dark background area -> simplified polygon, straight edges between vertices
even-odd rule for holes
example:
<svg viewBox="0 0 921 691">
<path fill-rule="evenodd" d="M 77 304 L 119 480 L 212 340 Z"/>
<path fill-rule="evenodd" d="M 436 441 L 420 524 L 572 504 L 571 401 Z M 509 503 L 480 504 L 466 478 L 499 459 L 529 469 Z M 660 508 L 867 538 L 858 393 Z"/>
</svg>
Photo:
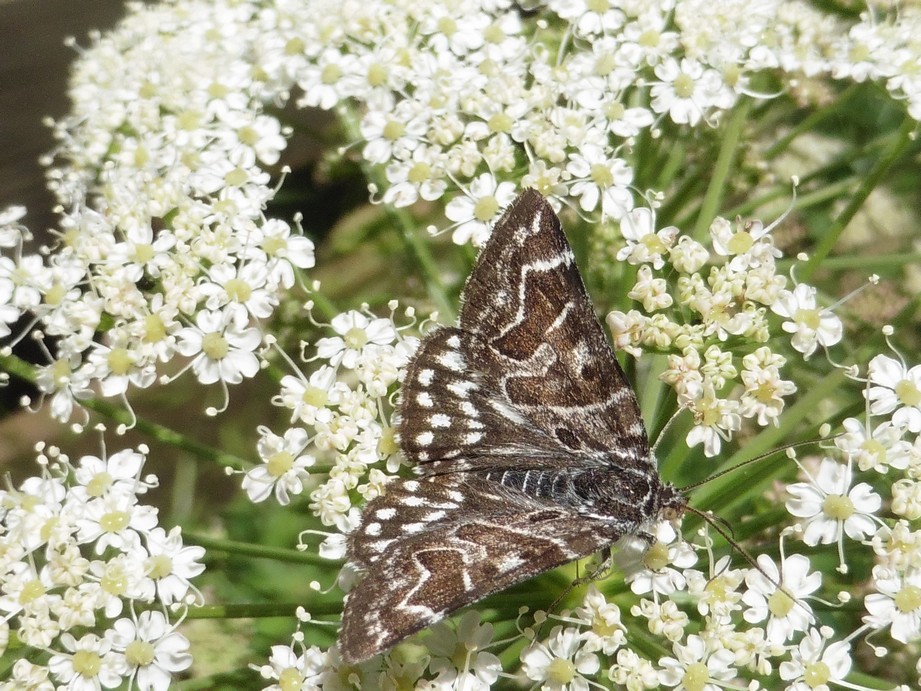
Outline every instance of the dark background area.
<svg viewBox="0 0 921 691">
<path fill-rule="evenodd" d="M 45 236 L 46 229 L 55 226 L 54 197 L 46 188 L 43 169 L 38 162 L 39 157 L 53 149 L 54 143 L 50 130 L 42 121 L 47 116 L 58 118 L 67 113 L 68 103 L 66 92 L 69 67 L 77 55 L 75 49 L 64 45 L 65 37 L 74 36 L 79 45 L 89 45 L 88 32 L 93 29 L 104 30 L 114 25 L 124 14 L 124 0 L 0 0 L 0 210 L 11 204 L 25 204 L 29 213 L 23 221 L 40 242 Z"/>
</svg>

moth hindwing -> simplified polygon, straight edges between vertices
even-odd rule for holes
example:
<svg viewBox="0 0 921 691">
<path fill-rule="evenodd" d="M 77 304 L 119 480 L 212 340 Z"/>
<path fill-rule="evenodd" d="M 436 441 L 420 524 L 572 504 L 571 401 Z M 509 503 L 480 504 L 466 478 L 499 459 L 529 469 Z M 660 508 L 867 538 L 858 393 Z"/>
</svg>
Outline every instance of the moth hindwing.
<svg viewBox="0 0 921 691">
<path fill-rule="evenodd" d="M 346 600 L 339 643 L 341 657 L 350 664 L 364 661 L 464 606 L 555 567 L 605 549 L 623 536 L 647 530 L 665 511 L 681 513 L 687 503 L 682 493 L 660 480 L 636 399 L 598 322 L 559 220 L 548 202 L 535 190 L 525 190 L 504 213 L 480 253 L 464 288 L 458 326 L 438 328 L 425 337 L 407 368 L 398 406 L 399 445 L 420 474 L 416 479 L 394 481 L 364 509 L 361 525 L 348 538 L 348 559 L 365 574 Z"/>
</svg>

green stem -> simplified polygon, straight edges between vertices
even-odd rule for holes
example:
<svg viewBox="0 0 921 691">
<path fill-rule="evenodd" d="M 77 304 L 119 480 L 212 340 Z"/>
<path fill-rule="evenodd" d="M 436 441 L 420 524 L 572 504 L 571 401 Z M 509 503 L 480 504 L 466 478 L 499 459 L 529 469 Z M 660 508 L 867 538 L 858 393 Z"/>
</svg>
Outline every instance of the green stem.
<svg viewBox="0 0 921 691">
<path fill-rule="evenodd" d="M 863 184 L 856 191 L 847 205 L 820 238 L 809 259 L 799 272 L 801 281 L 808 282 L 817 269 L 821 266 L 845 228 L 861 208 L 869 195 L 880 183 L 884 176 L 902 155 L 917 125 L 913 119 L 906 117 L 898 131 L 893 134 L 889 145 L 863 180 Z"/>
<path fill-rule="evenodd" d="M 785 135 L 768 148 L 763 155 L 764 159 L 771 160 L 776 157 L 786 149 L 792 141 L 802 134 L 811 130 L 828 117 L 833 116 L 839 116 L 843 107 L 857 91 L 858 85 L 854 84 L 846 89 L 826 107 L 813 112 L 801 120 Z"/>
<path fill-rule="evenodd" d="M 186 543 L 198 545 L 208 550 L 233 554 L 272 559 L 277 561 L 304 564 L 329 566 L 332 560 L 322 558 L 317 555 L 288 548 L 271 547 L 244 542 L 214 538 L 198 533 L 184 531 L 183 536 Z"/>
<path fill-rule="evenodd" d="M 93 411 L 117 424 L 128 426 L 146 434 L 158 442 L 181 449 L 198 458 L 223 466 L 239 470 L 253 465 L 250 461 L 200 443 L 168 427 L 136 417 L 123 407 L 101 399 L 91 398 L 83 400 L 78 403 L 85 408 Z M 13 355 L 0 355 L 0 369 L 16 376 L 32 384 L 36 382 L 36 368 L 29 363 Z"/>
<path fill-rule="evenodd" d="M 188 608 L 185 619 L 231 619 L 254 618 L 289 617 L 294 616 L 298 607 L 305 607 L 314 615 L 337 615 L 341 613 L 342 604 L 341 599 L 336 601 L 309 603 L 300 602 L 278 603 L 248 603 L 240 604 L 206 605 Z"/>
<path fill-rule="evenodd" d="M 750 99 L 744 97 L 732 112 L 731 116 L 723 133 L 719 152 L 711 178 L 698 214 L 696 223 L 691 236 L 698 239 L 706 237 L 711 222 L 718 212 L 734 162 L 744 126 L 747 120 L 751 105 Z"/>
</svg>

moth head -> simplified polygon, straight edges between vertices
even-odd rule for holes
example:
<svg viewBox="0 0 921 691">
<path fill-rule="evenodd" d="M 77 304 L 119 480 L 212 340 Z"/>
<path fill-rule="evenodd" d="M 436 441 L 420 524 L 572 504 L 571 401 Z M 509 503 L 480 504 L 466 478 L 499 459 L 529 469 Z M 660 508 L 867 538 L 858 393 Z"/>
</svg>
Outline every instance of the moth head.
<svg viewBox="0 0 921 691">
<path fill-rule="evenodd" d="M 667 521 L 675 521 L 681 518 L 687 509 L 687 499 L 682 491 L 665 483 L 662 487 L 662 492 L 660 500 L 659 519 Z"/>
</svg>

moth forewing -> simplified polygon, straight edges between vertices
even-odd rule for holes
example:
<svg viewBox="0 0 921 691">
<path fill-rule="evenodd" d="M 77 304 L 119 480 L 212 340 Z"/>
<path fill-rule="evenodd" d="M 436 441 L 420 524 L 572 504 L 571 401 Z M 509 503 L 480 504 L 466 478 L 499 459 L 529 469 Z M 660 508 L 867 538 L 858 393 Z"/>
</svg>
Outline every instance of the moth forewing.
<svg viewBox="0 0 921 691">
<path fill-rule="evenodd" d="M 480 252 L 464 288 L 458 326 L 435 329 L 422 340 L 406 370 L 398 404 L 399 444 L 421 477 L 395 481 L 365 508 L 360 526 L 348 537 L 348 557 L 365 575 L 346 600 L 338 648 L 345 661 L 362 662 L 464 606 L 565 563 L 605 550 L 624 536 L 644 531 L 662 517 L 678 518 L 686 505 L 684 494 L 659 479 L 636 398 L 600 326 L 556 213 L 538 192 L 526 189 L 506 210 Z"/>
</svg>

